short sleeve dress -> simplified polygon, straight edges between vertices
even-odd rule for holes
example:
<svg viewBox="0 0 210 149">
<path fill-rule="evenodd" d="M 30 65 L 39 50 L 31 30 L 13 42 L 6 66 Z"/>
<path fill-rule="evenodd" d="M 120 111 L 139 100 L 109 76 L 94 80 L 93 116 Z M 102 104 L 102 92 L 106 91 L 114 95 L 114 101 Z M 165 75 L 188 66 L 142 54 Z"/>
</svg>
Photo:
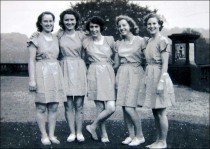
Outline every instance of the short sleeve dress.
<svg viewBox="0 0 210 149">
<path fill-rule="evenodd" d="M 76 31 L 75 34 L 74 34 L 70 36 L 64 32 L 62 33 L 64 34 L 58 34 L 60 49 L 62 57 L 61 62 L 62 72 L 63 70 L 65 88 L 67 96 L 85 96 L 87 93 L 87 84 L 86 73 L 87 69 L 84 61 L 81 57 L 82 55 L 82 41 L 85 37 L 84 33 L 80 31 Z"/>
<path fill-rule="evenodd" d="M 137 107 L 139 102 L 139 98 L 144 98 L 145 91 L 144 76 L 144 71 L 141 65 L 143 61 L 144 57 L 142 50 L 145 49 L 145 40 L 142 38 L 138 36 L 134 36 L 134 38 L 130 43 L 123 41 L 125 40 L 117 41 L 116 46 L 116 51 L 118 52 L 120 60 L 120 66 L 118 70 L 116 78 L 117 98 L 116 104 L 119 106 Z"/>
<path fill-rule="evenodd" d="M 43 103 L 58 102 L 63 102 L 67 100 L 64 85 L 64 81 L 63 76 L 60 65 L 57 59 L 59 53 L 59 49 L 58 40 L 56 36 L 52 35 L 53 40 L 48 41 L 41 32 L 38 36 L 34 37 L 28 41 L 28 47 L 32 44 L 34 44 L 37 49 L 36 52 L 35 72 L 35 76 L 37 87 L 35 102 Z"/>
<path fill-rule="evenodd" d="M 84 40 L 83 45 L 86 51 L 86 55 L 88 60 L 90 63 L 87 74 L 88 88 L 88 97 L 90 100 L 94 100 L 105 101 L 115 100 L 115 91 L 114 87 L 115 81 L 115 76 L 111 61 L 111 56 L 113 55 L 115 42 L 114 43 L 114 38 L 111 36 L 101 36 L 104 38 L 102 44 L 97 44 L 93 41 L 92 37 L 89 37 Z"/>
<path fill-rule="evenodd" d="M 168 41 L 166 37 L 165 37 L 161 35 L 155 40 L 148 39 L 147 42 L 148 42 L 145 50 L 144 51 L 145 56 L 147 63 L 147 65 L 145 73 L 146 93 L 145 100 L 141 101 L 140 105 L 154 109 L 163 108 L 165 108 L 169 106 L 175 105 L 175 98 L 173 84 L 171 80 L 169 75 L 165 76 L 164 83 L 164 89 L 162 94 L 157 94 L 157 85 L 160 79 L 161 75 L 161 67 L 162 63 L 161 54 L 162 51 L 170 52 L 170 46 Z"/>
</svg>

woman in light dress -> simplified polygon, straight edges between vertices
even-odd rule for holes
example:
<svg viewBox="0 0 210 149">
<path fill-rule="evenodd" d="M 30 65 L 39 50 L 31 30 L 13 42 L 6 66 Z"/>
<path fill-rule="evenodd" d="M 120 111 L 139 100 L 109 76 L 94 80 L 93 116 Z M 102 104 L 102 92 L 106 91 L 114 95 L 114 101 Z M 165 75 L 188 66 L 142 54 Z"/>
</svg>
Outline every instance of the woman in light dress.
<svg viewBox="0 0 210 149">
<path fill-rule="evenodd" d="M 65 88 L 67 96 L 67 102 L 64 103 L 65 109 L 65 116 L 69 126 L 71 132 L 67 139 L 68 142 L 71 142 L 77 139 L 77 141 L 81 142 L 85 141 L 82 131 L 83 117 L 83 110 L 84 98 L 87 93 L 86 67 L 84 60 L 82 58 L 82 42 L 85 37 L 84 32 L 75 30 L 78 28 L 79 23 L 80 15 L 79 13 L 71 9 L 67 9 L 60 14 L 60 19 L 59 24 L 63 30 L 59 30 L 57 34 L 59 42 L 61 55 L 61 66 L 63 71 Z"/>
<path fill-rule="evenodd" d="M 166 148 L 167 146 L 166 140 L 167 136 L 168 128 L 168 124 L 167 113 L 166 108 L 175 104 L 175 99 L 173 85 L 171 80 L 167 72 L 168 68 L 168 61 L 169 57 L 170 47 L 169 43 L 166 37 L 162 36 L 160 32 L 163 27 L 163 22 L 161 18 L 156 14 L 152 13 L 145 16 L 144 20 L 144 24 L 151 36 L 149 39 L 146 39 L 147 43 L 146 49 L 144 51 L 145 56 L 147 64 L 145 75 L 146 76 L 145 80 L 146 86 L 146 95 L 145 100 L 140 101 L 140 105 L 151 108 L 154 116 L 157 130 L 157 137 L 156 141 L 146 147 L 153 148 Z"/>
<path fill-rule="evenodd" d="M 140 98 L 144 98 L 144 71 L 142 66 L 144 57 L 142 52 L 145 48 L 145 43 L 144 39 L 139 36 L 138 35 L 139 28 L 138 27 L 133 19 L 129 17 L 124 15 L 116 16 L 116 24 L 122 38 L 122 40 L 116 42 L 116 50 L 119 57 L 120 62 L 120 66 L 118 70 L 116 78 L 117 92 L 117 99 L 116 104 L 122 107 L 124 118 L 125 123 L 128 129 L 129 135 L 122 143 L 131 146 L 135 146 L 139 145 L 145 141 L 142 131 L 141 120 L 136 109 Z"/>
<path fill-rule="evenodd" d="M 91 125 L 87 125 L 86 128 L 91 135 L 93 140 L 99 140 L 96 132 L 96 128 L 99 127 L 101 131 L 101 142 L 110 142 L 106 130 L 105 125 L 105 121 L 114 113 L 115 109 L 115 91 L 114 87 L 115 81 L 115 76 L 114 71 L 112 65 L 113 59 L 112 61 L 111 57 L 114 53 L 114 44 L 115 44 L 113 36 L 104 36 L 100 33 L 104 30 L 104 20 L 98 16 L 94 16 L 90 18 L 86 24 L 86 30 L 89 30 L 90 36 L 83 41 L 83 45 L 86 52 L 87 59 L 90 63 L 88 70 L 87 76 L 88 86 L 88 98 L 94 101 L 97 109 L 99 113 L 97 117 Z"/>
<path fill-rule="evenodd" d="M 58 61 L 57 60 L 59 52 L 59 46 L 57 37 L 52 34 L 54 26 L 55 16 L 50 12 L 44 12 L 39 15 L 36 23 L 37 29 L 40 33 L 37 37 L 32 37 L 28 43 L 29 55 L 29 91 L 36 91 L 36 96 L 35 100 L 36 108 L 36 118 L 39 128 L 41 132 L 41 140 L 42 144 L 46 145 L 50 145 L 52 141 L 52 143 L 59 144 L 60 142 L 54 135 L 55 128 L 56 124 L 57 112 L 59 102 L 63 102 L 67 100 L 65 91 L 64 86 L 64 81 L 62 72 Z M 47 111 L 48 123 L 49 135 L 47 134 L 45 126 L 46 120 L 46 113 Z"/>
</svg>

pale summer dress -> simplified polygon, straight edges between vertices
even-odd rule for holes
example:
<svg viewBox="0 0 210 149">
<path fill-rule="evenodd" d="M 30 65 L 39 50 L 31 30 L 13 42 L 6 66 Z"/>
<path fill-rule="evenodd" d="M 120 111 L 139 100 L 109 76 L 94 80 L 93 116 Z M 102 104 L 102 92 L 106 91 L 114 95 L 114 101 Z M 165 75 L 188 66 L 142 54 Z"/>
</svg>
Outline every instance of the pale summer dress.
<svg viewBox="0 0 210 149">
<path fill-rule="evenodd" d="M 144 57 L 142 50 L 145 49 L 145 40 L 142 38 L 138 36 L 134 36 L 133 40 L 129 43 L 124 41 L 125 40 L 117 41 L 116 46 L 116 51 L 118 52 L 120 59 L 120 66 L 118 70 L 116 78 L 117 96 L 117 100 L 116 104 L 120 106 L 137 107 L 139 102 L 140 98 L 144 98 L 145 91 L 144 76 L 144 71 L 141 65 L 143 61 Z"/>
<path fill-rule="evenodd" d="M 140 105 L 154 109 L 163 108 L 174 105 L 175 103 L 175 98 L 173 85 L 169 75 L 168 74 L 165 76 L 163 88 L 163 93 L 159 94 L 157 92 L 157 86 L 161 76 L 161 64 L 162 66 L 161 52 L 170 52 L 170 46 L 168 41 L 166 37 L 165 37 L 161 35 L 155 40 L 148 39 L 147 42 L 147 46 L 144 52 L 147 63 L 146 71 L 145 72 L 146 94 L 145 101 L 141 101 Z"/>
<path fill-rule="evenodd" d="M 104 39 L 102 44 L 96 44 L 91 37 L 86 38 L 83 43 L 84 48 L 85 48 L 88 61 L 91 63 L 88 69 L 87 77 L 88 85 L 88 97 L 90 100 L 94 100 L 105 101 L 115 100 L 115 91 L 114 87 L 115 81 L 115 76 L 113 68 L 112 69 L 111 57 L 113 54 L 114 50 L 114 43 L 115 45 L 114 38 L 111 36 L 104 36 L 103 35 Z"/>
<path fill-rule="evenodd" d="M 42 32 L 38 36 L 34 37 L 28 42 L 28 47 L 32 44 L 34 44 L 37 49 L 36 52 L 35 72 L 35 76 L 37 87 L 35 102 L 43 103 L 58 102 L 62 102 L 67 101 L 64 85 L 64 81 L 63 76 L 60 65 L 57 59 L 59 53 L 59 49 L 58 40 L 56 36 L 52 35 L 53 39 L 54 40 L 46 40 Z"/>
<path fill-rule="evenodd" d="M 67 96 L 85 96 L 87 93 L 87 88 L 86 69 L 87 69 L 83 59 L 81 58 L 82 56 L 82 40 L 84 39 L 85 35 L 83 32 L 77 31 L 74 34 L 70 36 L 68 35 L 64 32 L 61 34 L 60 32 L 58 35 L 59 42 L 61 54 L 62 56 L 61 65 L 63 72 L 64 78 L 64 82 Z"/>
</svg>

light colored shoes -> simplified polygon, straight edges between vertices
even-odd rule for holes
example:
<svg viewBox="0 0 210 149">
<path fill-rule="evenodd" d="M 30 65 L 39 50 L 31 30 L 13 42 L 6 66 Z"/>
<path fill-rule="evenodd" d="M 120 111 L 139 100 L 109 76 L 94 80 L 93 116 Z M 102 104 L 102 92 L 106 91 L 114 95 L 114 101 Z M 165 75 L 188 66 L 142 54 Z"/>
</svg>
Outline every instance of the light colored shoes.
<svg viewBox="0 0 210 149">
<path fill-rule="evenodd" d="M 47 137 L 43 138 L 41 138 L 41 141 L 43 145 L 51 145 L 51 142 L 49 138 Z"/>
<path fill-rule="evenodd" d="M 87 124 L 86 129 L 91 135 L 93 140 L 98 140 L 98 137 L 95 131 L 93 130 L 92 129 L 90 125 L 88 125 Z"/>
<path fill-rule="evenodd" d="M 108 138 L 109 137 L 102 137 L 101 140 L 101 142 L 106 143 L 110 142 Z"/>
<path fill-rule="evenodd" d="M 52 143 L 56 144 L 60 144 L 60 141 L 56 138 L 58 137 L 53 136 L 55 137 L 51 137 L 49 138 Z"/>
<path fill-rule="evenodd" d="M 131 137 L 127 137 L 122 143 L 123 144 L 129 144 L 132 140 L 132 138 Z"/>
<path fill-rule="evenodd" d="M 77 141 L 80 142 L 84 142 L 85 140 L 84 136 L 82 135 L 84 134 L 77 134 L 76 138 L 77 136 Z"/>
<path fill-rule="evenodd" d="M 71 142 L 75 141 L 76 136 L 74 135 L 76 134 L 70 134 L 68 138 L 67 137 L 67 142 Z"/>
<path fill-rule="evenodd" d="M 128 145 L 131 146 L 137 146 L 145 142 L 145 138 L 144 137 L 140 139 L 139 139 L 135 137 L 134 138 Z"/>
</svg>

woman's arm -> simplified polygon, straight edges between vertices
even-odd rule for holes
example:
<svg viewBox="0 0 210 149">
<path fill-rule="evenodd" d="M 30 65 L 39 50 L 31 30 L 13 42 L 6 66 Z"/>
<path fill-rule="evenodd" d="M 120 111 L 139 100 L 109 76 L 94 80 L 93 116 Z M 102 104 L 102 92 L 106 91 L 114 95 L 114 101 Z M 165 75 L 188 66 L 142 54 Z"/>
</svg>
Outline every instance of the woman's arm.
<svg viewBox="0 0 210 149">
<path fill-rule="evenodd" d="M 36 90 L 36 86 L 35 73 L 35 63 L 36 51 L 36 47 L 32 44 L 28 47 L 29 49 L 29 61 L 28 65 L 29 77 L 29 89 L 30 91 L 34 91 Z"/>
<path fill-rule="evenodd" d="M 119 67 L 120 63 L 120 61 L 118 53 L 115 53 L 114 58 L 114 63 L 113 67 L 115 70 Z"/>
<path fill-rule="evenodd" d="M 169 74 L 167 73 L 168 67 L 168 65 L 169 53 L 165 51 L 163 51 L 161 52 L 162 66 L 160 79 L 157 86 L 157 93 L 162 93 L 163 91 L 163 89 L 164 79 L 165 81 L 164 77 Z"/>
</svg>

